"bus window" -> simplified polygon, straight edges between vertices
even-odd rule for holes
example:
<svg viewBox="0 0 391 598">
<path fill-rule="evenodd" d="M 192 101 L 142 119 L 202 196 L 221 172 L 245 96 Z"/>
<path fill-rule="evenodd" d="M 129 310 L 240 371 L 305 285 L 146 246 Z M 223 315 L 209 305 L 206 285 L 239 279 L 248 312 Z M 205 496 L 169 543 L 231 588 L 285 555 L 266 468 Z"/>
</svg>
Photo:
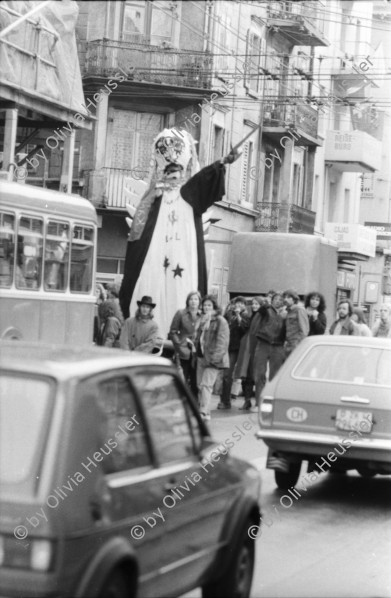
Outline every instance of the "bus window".
<svg viewBox="0 0 391 598">
<path fill-rule="evenodd" d="M 8 213 L 0 212 L 0 287 L 7 288 L 11 287 L 13 276 L 14 260 L 15 238 L 15 215 Z"/>
<path fill-rule="evenodd" d="M 19 289 L 25 289 L 38 290 L 41 284 L 42 262 L 43 232 L 43 220 L 41 219 L 28 216 L 21 216 L 19 222 L 18 233 L 17 256 L 17 260 L 15 278 L 15 286 Z"/>
<path fill-rule="evenodd" d="M 75 225 L 73 231 L 73 235 L 71 247 L 71 259 L 70 288 L 71 292 L 78 293 L 88 293 L 92 287 L 93 261 L 94 237 L 94 228 L 81 225 Z"/>
<path fill-rule="evenodd" d="M 44 287 L 46 291 L 65 291 L 67 287 L 69 264 L 69 239 L 70 225 L 66 223 L 50 220 L 48 220 L 47 231 L 45 246 L 45 264 L 44 269 L 45 273 L 44 278 L 45 282 Z"/>
</svg>

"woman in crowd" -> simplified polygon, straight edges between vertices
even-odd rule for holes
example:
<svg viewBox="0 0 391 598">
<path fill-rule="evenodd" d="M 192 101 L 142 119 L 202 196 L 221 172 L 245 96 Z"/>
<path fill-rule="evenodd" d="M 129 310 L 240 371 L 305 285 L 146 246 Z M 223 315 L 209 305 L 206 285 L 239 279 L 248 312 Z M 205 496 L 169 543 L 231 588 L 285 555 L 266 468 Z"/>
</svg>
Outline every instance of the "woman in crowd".
<svg viewBox="0 0 391 598">
<path fill-rule="evenodd" d="M 366 323 L 363 309 L 359 307 L 355 307 L 352 314 L 351 319 L 356 325 L 359 331 L 359 336 L 372 336 L 371 330 Z"/>
<path fill-rule="evenodd" d="M 241 378 L 244 395 L 244 403 L 239 410 L 250 410 L 252 406 L 251 399 L 254 395 L 254 383 L 253 361 L 257 339 L 255 335 L 258 327 L 261 315 L 259 311 L 262 304 L 266 303 L 267 299 L 261 296 L 257 296 L 252 299 L 251 306 L 251 316 L 250 325 L 246 335 L 242 338 L 237 362 L 234 374 L 234 378 Z"/>
<path fill-rule="evenodd" d="M 202 315 L 196 337 L 197 371 L 198 394 L 199 398 L 200 412 L 204 420 L 210 420 L 210 405 L 213 388 L 220 370 L 229 367 L 229 358 L 228 354 L 229 338 L 229 326 L 227 321 L 222 315 L 214 297 L 210 295 L 206 295 L 201 301 Z"/>
<path fill-rule="evenodd" d="M 309 325 L 310 327 L 308 336 L 315 335 L 323 335 L 325 332 L 327 324 L 327 319 L 325 313 L 326 305 L 323 295 L 318 292 L 311 292 L 306 297 L 305 302 L 305 306 L 309 320 Z"/>
<path fill-rule="evenodd" d="M 123 318 L 119 303 L 112 299 L 110 299 L 101 303 L 98 308 L 100 325 L 100 329 L 98 335 L 97 344 L 101 346 L 120 348 L 119 340 L 123 323 Z"/>
<path fill-rule="evenodd" d="M 178 310 L 175 314 L 171 324 L 169 336 L 173 343 L 175 351 L 177 363 L 182 368 L 184 380 L 196 398 L 198 394 L 196 370 L 195 338 L 201 318 L 201 311 L 200 307 L 201 301 L 201 297 L 198 291 L 192 291 L 187 296 L 185 309 Z"/>
</svg>

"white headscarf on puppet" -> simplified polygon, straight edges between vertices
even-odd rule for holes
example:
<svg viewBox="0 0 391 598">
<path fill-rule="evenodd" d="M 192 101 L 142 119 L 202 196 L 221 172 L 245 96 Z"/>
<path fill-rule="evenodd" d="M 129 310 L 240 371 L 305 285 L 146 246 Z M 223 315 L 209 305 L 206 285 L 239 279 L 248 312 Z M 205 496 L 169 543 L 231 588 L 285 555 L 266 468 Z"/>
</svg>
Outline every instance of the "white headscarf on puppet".
<svg viewBox="0 0 391 598">
<path fill-rule="evenodd" d="M 159 133 L 153 141 L 148 183 L 157 182 L 163 179 L 165 170 L 169 164 L 177 164 L 182 166 L 182 170 L 180 179 L 182 184 L 185 182 L 200 170 L 196 149 L 196 142 L 190 133 L 184 130 L 180 131 L 174 128 L 172 129 L 165 129 Z"/>
</svg>

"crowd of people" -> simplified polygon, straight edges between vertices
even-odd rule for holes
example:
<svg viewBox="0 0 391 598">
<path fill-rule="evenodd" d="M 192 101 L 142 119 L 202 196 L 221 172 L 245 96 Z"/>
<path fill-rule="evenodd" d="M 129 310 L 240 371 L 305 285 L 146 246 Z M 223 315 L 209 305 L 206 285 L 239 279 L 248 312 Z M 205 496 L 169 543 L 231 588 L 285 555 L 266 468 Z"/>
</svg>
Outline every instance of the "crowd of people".
<svg viewBox="0 0 391 598">
<path fill-rule="evenodd" d="M 174 314 L 170 327 L 169 338 L 172 342 L 175 355 L 174 360 L 186 384 L 197 399 L 201 415 L 206 421 L 211 419 L 211 400 L 219 378 L 221 381 L 220 400 L 216 408 L 224 410 L 231 409 L 233 397 L 232 388 L 234 380 L 241 380 L 244 403 L 240 409 L 246 411 L 252 409 L 252 399 L 260 395 L 267 379 L 271 380 L 289 355 L 306 336 L 326 334 L 385 337 L 391 339 L 391 304 L 383 304 L 379 309 L 380 316 L 371 330 L 366 323 L 363 309 L 352 305 L 349 299 L 340 300 L 337 307 L 337 319 L 327 329 L 326 304 L 323 295 L 316 291 L 311 292 L 302 301 L 294 289 L 281 292 L 270 291 L 266 296 L 256 296 L 250 299 L 240 296 L 233 298 L 223 314 L 212 294 L 201 297 L 198 291 L 192 291 L 188 294 L 185 306 Z M 151 296 L 144 296 L 138 301 L 135 315 L 124 320 L 118 300 L 119 288 L 113 284 L 105 289 L 99 284 L 98 310 L 94 338 L 97 345 L 150 353 L 161 353 L 164 341 L 160 335 L 158 323 L 154 319 L 153 311 L 156 306 Z"/>
</svg>

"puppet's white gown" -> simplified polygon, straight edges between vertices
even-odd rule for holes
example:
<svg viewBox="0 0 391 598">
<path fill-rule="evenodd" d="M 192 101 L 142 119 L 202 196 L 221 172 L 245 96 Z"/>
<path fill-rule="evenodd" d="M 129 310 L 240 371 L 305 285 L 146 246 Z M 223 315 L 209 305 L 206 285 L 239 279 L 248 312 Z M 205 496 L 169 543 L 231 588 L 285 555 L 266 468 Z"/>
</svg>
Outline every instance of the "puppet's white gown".
<svg viewBox="0 0 391 598">
<path fill-rule="evenodd" d="M 193 208 L 180 196 L 180 185 L 176 188 L 164 190 L 161 205 L 156 224 L 149 248 L 133 293 L 130 308 L 130 315 L 134 317 L 137 307 L 137 301 L 145 295 L 151 296 L 156 306 L 154 310 L 154 319 L 158 325 L 162 338 L 167 338 L 172 319 L 178 308 L 185 308 L 186 296 L 192 291 L 196 291 L 198 287 L 198 269 L 197 246 Z"/>
</svg>

